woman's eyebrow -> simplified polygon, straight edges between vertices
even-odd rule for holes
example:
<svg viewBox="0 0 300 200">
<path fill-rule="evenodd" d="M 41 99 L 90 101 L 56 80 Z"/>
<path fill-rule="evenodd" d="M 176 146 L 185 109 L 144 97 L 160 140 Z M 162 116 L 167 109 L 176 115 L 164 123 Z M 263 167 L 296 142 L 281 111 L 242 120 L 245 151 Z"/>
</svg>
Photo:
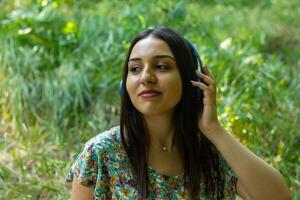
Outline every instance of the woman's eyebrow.
<svg viewBox="0 0 300 200">
<path fill-rule="evenodd" d="M 171 57 L 173 56 L 167 55 L 158 55 L 154 56 L 155 59 L 168 58 L 169 58 L 175 61 L 175 58 Z M 132 57 L 134 58 L 130 58 L 129 61 L 141 61 L 142 59 L 138 57 Z"/>
<path fill-rule="evenodd" d="M 175 58 L 171 57 L 173 56 L 167 55 L 157 55 L 153 57 L 157 59 L 164 58 L 169 58 L 175 61 Z"/>
<path fill-rule="evenodd" d="M 130 58 L 129 61 L 141 61 L 143 59 L 139 58 Z"/>
</svg>

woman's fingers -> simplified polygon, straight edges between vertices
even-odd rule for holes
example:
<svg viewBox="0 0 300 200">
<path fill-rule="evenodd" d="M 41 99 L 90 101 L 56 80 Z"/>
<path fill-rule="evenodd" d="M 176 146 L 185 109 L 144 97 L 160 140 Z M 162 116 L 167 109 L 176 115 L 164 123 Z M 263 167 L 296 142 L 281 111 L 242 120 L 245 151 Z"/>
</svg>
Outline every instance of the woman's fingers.
<svg viewBox="0 0 300 200">
<path fill-rule="evenodd" d="M 191 81 L 192 85 L 199 88 L 203 91 L 204 95 L 203 102 L 204 104 L 208 104 L 210 102 L 214 105 L 216 105 L 215 94 L 215 88 L 205 84 L 203 82 L 195 81 Z"/>
<path fill-rule="evenodd" d="M 203 91 L 207 90 L 207 89 L 210 87 L 205 84 L 201 82 L 197 81 L 195 81 L 191 80 L 192 85 L 197 87 L 201 89 Z"/>
<path fill-rule="evenodd" d="M 204 91 L 208 89 L 214 93 L 216 92 L 216 83 L 210 72 L 208 70 L 206 66 L 207 65 L 203 65 L 203 73 L 200 72 L 196 70 L 196 75 L 204 81 L 191 81 L 192 85 L 197 87 Z"/>
<path fill-rule="evenodd" d="M 207 67 L 204 63 L 203 65 L 203 69 L 204 73 L 205 74 L 211 77 L 212 78 L 213 78 L 212 74 L 209 72 Z"/>
<path fill-rule="evenodd" d="M 206 66 L 207 65 L 203 65 L 203 73 L 196 71 L 196 75 L 203 80 L 201 81 L 191 81 L 192 85 L 199 88 L 204 92 L 207 90 L 211 92 L 208 93 L 209 96 L 215 94 L 216 92 L 216 83 L 210 72 L 208 70 Z"/>
<path fill-rule="evenodd" d="M 197 76 L 201 78 L 206 84 L 210 85 L 214 85 L 215 83 L 215 82 L 210 76 L 206 75 L 203 73 L 196 71 Z"/>
</svg>

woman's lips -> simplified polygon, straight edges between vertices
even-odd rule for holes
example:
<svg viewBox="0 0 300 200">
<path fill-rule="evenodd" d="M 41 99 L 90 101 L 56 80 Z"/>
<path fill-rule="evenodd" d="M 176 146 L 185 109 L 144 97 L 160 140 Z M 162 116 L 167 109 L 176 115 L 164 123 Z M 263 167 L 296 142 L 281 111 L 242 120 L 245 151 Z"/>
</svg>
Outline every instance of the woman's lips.
<svg viewBox="0 0 300 200">
<path fill-rule="evenodd" d="M 159 95 L 162 93 L 152 92 L 147 92 L 149 93 L 143 93 L 139 95 L 142 97 L 154 97 Z"/>
<path fill-rule="evenodd" d="M 155 97 L 161 95 L 161 92 L 159 92 L 155 90 L 143 90 L 139 95 L 139 96 L 144 97 Z"/>
</svg>

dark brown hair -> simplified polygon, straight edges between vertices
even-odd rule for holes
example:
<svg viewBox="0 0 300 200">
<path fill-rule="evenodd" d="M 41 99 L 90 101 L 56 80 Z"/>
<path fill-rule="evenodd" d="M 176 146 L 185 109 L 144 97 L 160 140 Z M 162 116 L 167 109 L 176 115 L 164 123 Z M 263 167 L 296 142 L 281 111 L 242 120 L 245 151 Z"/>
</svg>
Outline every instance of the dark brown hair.
<svg viewBox="0 0 300 200">
<path fill-rule="evenodd" d="M 148 170 L 146 157 L 149 143 L 143 116 L 133 105 L 126 89 L 126 82 L 128 70 L 128 63 L 129 57 L 134 46 L 140 40 L 150 36 L 150 35 L 163 40 L 167 43 L 175 58 L 180 74 L 182 82 L 182 96 L 180 101 L 176 106 L 173 121 L 175 129 L 173 142 L 178 148 L 184 163 L 184 179 L 191 199 L 198 199 L 200 188 L 200 180 L 204 180 L 206 186 L 204 189 L 207 195 L 216 196 L 217 200 L 224 197 L 224 178 L 222 175 L 222 170 L 219 159 L 219 154 L 213 145 L 201 132 L 198 128 L 198 117 L 201 113 L 203 108 L 203 101 L 197 99 L 197 89 L 190 84 L 190 80 L 197 80 L 195 72 L 196 59 L 192 52 L 191 48 L 186 40 L 172 29 L 165 27 L 160 28 L 153 28 L 147 29 L 141 32 L 134 38 L 128 51 L 126 60 L 124 65 L 122 82 L 121 107 L 120 127 L 122 143 L 128 156 L 133 170 L 134 178 L 140 199 L 145 199 L 148 195 Z"/>
</svg>

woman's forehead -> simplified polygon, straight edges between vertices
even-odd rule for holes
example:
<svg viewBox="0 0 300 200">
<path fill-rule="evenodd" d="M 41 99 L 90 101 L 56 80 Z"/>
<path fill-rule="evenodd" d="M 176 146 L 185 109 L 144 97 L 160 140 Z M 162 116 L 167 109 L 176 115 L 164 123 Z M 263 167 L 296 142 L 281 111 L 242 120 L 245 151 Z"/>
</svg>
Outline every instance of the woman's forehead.
<svg viewBox="0 0 300 200">
<path fill-rule="evenodd" d="M 168 45 L 164 40 L 151 36 L 150 36 L 143 39 L 142 39 L 135 44 L 130 54 L 130 59 L 135 58 L 152 57 L 156 57 L 161 55 L 168 56 L 172 58 L 174 58 L 174 56 L 171 50 Z"/>
</svg>

